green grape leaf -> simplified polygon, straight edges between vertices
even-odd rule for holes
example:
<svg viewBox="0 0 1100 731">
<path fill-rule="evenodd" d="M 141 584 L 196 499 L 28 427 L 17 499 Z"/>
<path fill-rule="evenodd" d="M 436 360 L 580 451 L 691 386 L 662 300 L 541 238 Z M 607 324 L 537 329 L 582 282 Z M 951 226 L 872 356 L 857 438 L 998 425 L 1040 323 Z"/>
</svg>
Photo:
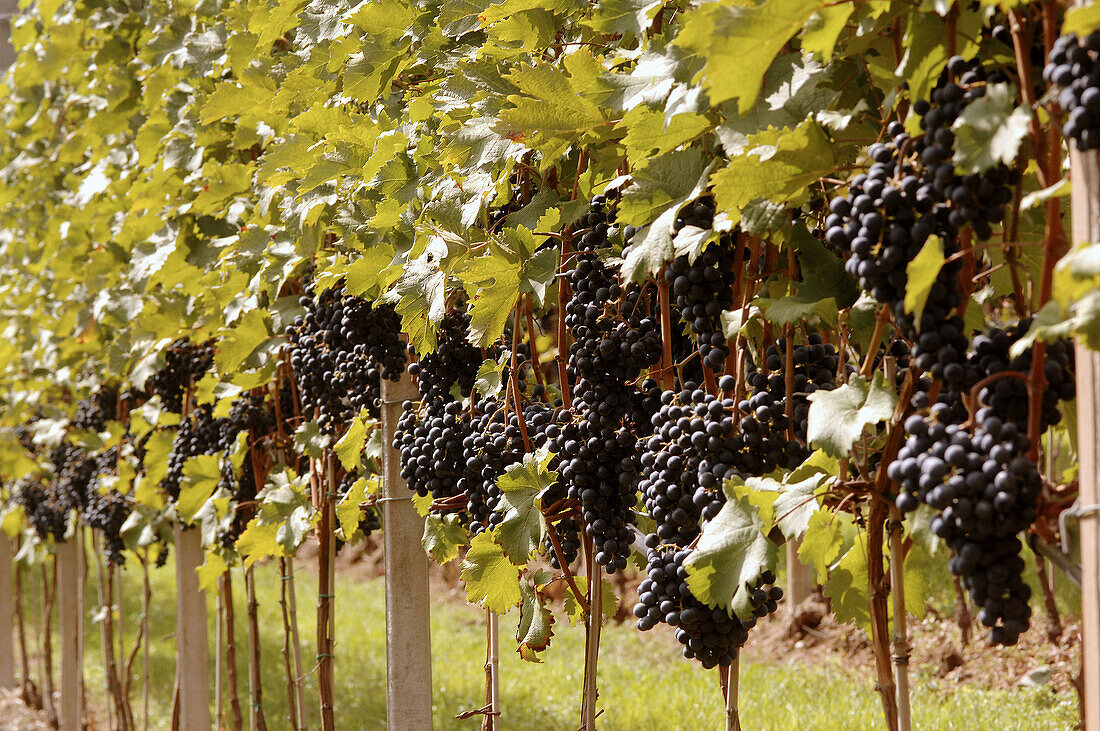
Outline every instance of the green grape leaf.
<svg viewBox="0 0 1100 731">
<path fill-rule="evenodd" d="M 752 612 L 749 583 L 758 579 L 764 570 L 774 568 L 777 556 L 776 547 L 762 531 L 763 524 L 757 511 L 744 500 L 727 500 L 715 518 L 705 524 L 695 549 L 685 562 L 688 574 L 687 583 L 693 595 L 707 605 L 721 607 L 742 618 L 747 618 Z"/>
<path fill-rule="evenodd" d="M 865 533 L 860 533 L 855 543 L 830 570 L 824 586 L 824 594 L 828 600 L 838 622 L 851 622 L 868 631 L 870 627 L 870 619 L 868 595 L 868 569 L 867 564 L 868 550 Z"/>
<path fill-rule="evenodd" d="M 180 491 L 176 506 L 177 513 L 181 521 L 187 524 L 191 523 L 202 506 L 211 497 L 221 478 L 220 457 L 216 455 L 198 455 L 187 460 L 184 464 L 180 486 Z"/>
<path fill-rule="evenodd" d="M 507 557 L 517 566 L 525 565 L 530 557 L 541 549 L 546 531 L 546 523 L 541 511 L 541 500 L 539 496 L 556 481 L 557 473 L 547 468 L 552 456 L 548 447 L 542 447 L 534 453 L 525 454 L 521 462 L 509 466 L 497 480 L 497 485 L 501 492 L 498 510 L 504 513 L 503 521 L 493 531 L 495 539 L 501 544 Z"/>
<path fill-rule="evenodd" d="M 450 514 L 441 516 L 433 514 L 427 514 L 425 521 L 425 527 L 422 539 L 422 544 L 426 552 L 436 564 L 443 565 L 459 557 L 461 547 L 469 544 L 466 528 L 462 525 L 459 514 Z"/>
<path fill-rule="evenodd" d="M 919 321 L 932 288 L 946 260 L 944 254 L 943 241 L 938 235 L 930 235 L 917 255 L 906 267 L 907 281 L 905 290 L 904 305 L 905 312 L 914 316 L 919 328 Z"/>
<path fill-rule="evenodd" d="M 826 62 L 831 61 L 837 40 L 855 9 L 853 4 L 843 3 L 826 6 L 814 12 L 807 21 L 800 38 L 803 52 L 816 55 Z"/>
<path fill-rule="evenodd" d="M 828 574 L 829 565 L 838 557 L 844 546 L 844 524 L 847 514 L 820 510 L 810 516 L 798 550 L 799 558 L 805 563 L 814 568 L 819 581 L 823 580 Z"/>
<path fill-rule="evenodd" d="M 626 38 L 640 38 L 651 23 L 658 10 L 663 4 L 661 0 L 601 0 L 595 6 L 592 18 L 584 23 L 601 35 L 619 34 Z"/>
<path fill-rule="evenodd" d="M 849 455 L 854 444 L 862 435 L 865 429 L 891 417 L 897 401 L 897 395 L 885 382 L 881 372 L 876 372 L 872 382 L 860 376 L 852 376 L 847 383 L 832 391 L 818 391 L 809 395 L 810 404 L 807 427 L 807 441 L 833 457 L 844 457 Z"/>
<path fill-rule="evenodd" d="M 462 563 L 461 578 L 466 586 L 467 601 L 483 607 L 497 614 L 505 614 L 522 599 L 519 577 L 519 570 L 506 556 L 502 547 L 494 542 L 490 532 L 482 532 L 471 540 L 469 549 Z"/>
<path fill-rule="evenodd" d="M 359 470 L 362 465 L 362 452 L 367 436 L 367 422 L 370 417 L 365 410 L 351 421 L 345 433 L 334 445 L 333 449 L 346 471 L 351 472 Z"/>
<path fill-rule="evenodd" d="M 336 515 L 342 535 L 342 539 L 346 542 L 350 542 L 358 529 L 359 523 L 364 513 L 360 508 L 360 503 L 366 499 L 368 479 L 360 476 L 352 485 L 346 494 L 340 498 L 335 508 Z"/>
<path fill-rule="evenodd" d="M 296 430 L 293 436 L 295 448 L 298 453 L 316 459 L 321 458 L 324 449 L 330 445 L 331 437 L 321 432 L 320 428 L 316 421 L 304 421 Z"/>
<path fill-rule="evenodd" d="M 540 653 L 548 648 L 553 634 L 554 617 L 546 605 L 547 601 L 541 590 L 541 586 L 547 579 L 546 573 L 541 571 L 527 577 L 520 585 L 522 597 L 520 605 L 520 612 L 516 635 L 518 646 L 517 651 L 523 660 L 535 663 L 542 663 Z"/>
<path fill-rule="evenodd" d="M 693 7 L 685 13 L 682 28 L 675 41 L 676 45 L 703 60 L 702 83 L 712 103 L 717 104 L 732 99 L 737 100 L 742 111 L 753 106 L 760 93 L 766 71 L 785 44 L 797 33 L 813 14 L 827 5 L 825 1 L 785 0 L 766 0 L 758 4 L 745 5 L 728 0 Z"/>
<path fill-rule="evenodd" d="M 1015 106 L 1016 95 L 1014 87 L 1006 83 L 987 85 L 985 95 L 968 104 L 952 125 L 955 136 L 955 150 L 953 161 L 961 174 L 980 173 L 1000 163 L 1011 165 L 1017 156 L 1021 143 L 1028 132 L 1031 115 L 1025 108 Z"/>
<path fill-rule="evenodd" d="M 711 176 L 718 210 L 733 214 L 741 211 L 755 198 L 764 198 L 772 202 L 787 205 L 804 203 L 808 196 L 809 187 L 822 177 L 831 174 L 837 164 L 835 148 L 820 125 L 813 121 L 805 121 L 792 130 L 769 129 L 749 136 L 744 152 L 731 158 L 727 164 Z"/>
</svg>

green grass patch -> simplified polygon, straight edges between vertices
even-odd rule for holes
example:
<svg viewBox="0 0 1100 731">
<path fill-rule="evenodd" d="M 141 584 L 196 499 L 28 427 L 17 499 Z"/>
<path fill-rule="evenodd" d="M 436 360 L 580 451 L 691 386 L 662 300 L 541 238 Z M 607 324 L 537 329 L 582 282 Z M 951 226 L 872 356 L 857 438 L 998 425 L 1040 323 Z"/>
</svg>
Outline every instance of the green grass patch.
<svg viewBox="0 0 1100 731">
<path fill-rule="evenodd" d="M 721 729 L 722 711 L 717 675 L 683 659 L 666 629 L 643 633 L 627 625 L 605 627 L 599 666 L 601 729 Z M 755 662 L 742 666 L 740 701 L 745 729 L 865 729 L 881 727 L 881 714 L 873 678 L 853 675 L 839 664 L 816 667 Z M 386 665 L 383 580 L 358 581 L 337 576 L 336 698 L 339 729 L 384 729 Z M 503 729 L 574 729 L 578 726 L 584 640 L 583 630 L 559 618 L 545 664 L 526 663 L 514 651 L 515 617 L 500 620 Z M 1047 690 L 981 691 L 915 676 L 913 698 L 915 729 L 1068 729 L 1077 721 L 1077 698 Z M 477 729 L 478 719 L 455 720 L 456 714 L 484 703 L 485 615 L 479 609 L 437 597 L 432 608 L 434 715 L 437 729 Z M 276 567 L 262 565 L 256 571 L 262 646 L 263 699 L 268 725 L 272 729 L 289 727 L 282 661 L 282 621 L 278 601 L 279 579 Z M 154 604 L 151 614 L 151 727 L 168 728 L 174 670 L 174 577 L 170 566 L 152 573 Z M 313 665 L 316 579 L 299 569 L 297 587 L 300 628 L 307 673 Z M 239 571 L 234 573 L 241 707 L 248 714 L 244 582 Z M 89 694 L 102 708 L 104 697 L 97 625 L 88 625 L 86 667 Z M 122 609 L 129 643 L 140 614 L 140 574 L 132 568 L 126 572 Z M 312 674 L 305 683 L 310 727 L 317 727 L 316 690 Z M 135 666 L 135 712 L 141 717 L 140 655 Z M 210 598 L 210 643 L 214 647 L 213 602 Z"/>
</svg>

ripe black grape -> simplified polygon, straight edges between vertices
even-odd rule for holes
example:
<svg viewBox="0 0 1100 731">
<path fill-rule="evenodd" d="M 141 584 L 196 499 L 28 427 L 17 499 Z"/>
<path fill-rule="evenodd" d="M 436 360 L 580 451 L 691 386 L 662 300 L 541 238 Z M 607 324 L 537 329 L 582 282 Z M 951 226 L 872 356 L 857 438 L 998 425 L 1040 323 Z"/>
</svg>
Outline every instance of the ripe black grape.
<svg viewBox="0 0 1100 731">
<path fill-rule="evenodd" d="M 185 337 L 173 342 L 165 352 L 165 365 L 145 382 L 143 387 L 149 394 L 159 396 L 166 409 L 175 413 L 181 413 L 183 406 L 183 396 L 186 390 L 199 380 L 213 364 L 214 352 L 213 340 L 209 340 L 200 344 L 193 344 Z"/>
<path fill-rule="evenodd" d="M 1068 116 L 1062 128 L 1063 134 L 1066 138 L 1073 140 L 1079 150 L 1090 150 L 1100 148 L 1100 52 L 1100 32 L 1093 32 L 1082 38 L 1073 33 L 1059 38 L 1054 43 L 1042 77 L 1053 86 L 1059 89 L 1058 102 Z"/>
</svg>

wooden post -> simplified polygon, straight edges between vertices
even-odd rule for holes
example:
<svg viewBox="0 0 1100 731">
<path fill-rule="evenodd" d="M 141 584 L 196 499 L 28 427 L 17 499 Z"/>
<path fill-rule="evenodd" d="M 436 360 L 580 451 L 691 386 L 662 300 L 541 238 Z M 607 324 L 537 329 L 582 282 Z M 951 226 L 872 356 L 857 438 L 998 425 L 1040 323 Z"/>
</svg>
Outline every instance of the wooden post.
<svg viewBox="0 0 1100 731">
<path fill-rule="evenodd" d="M 177 609 L 177 670 L 179 681 L 180 730 L 185 731 L 197 731 L 211 729 L 210 688 L 208 672 L 207 619 L 206 597 L 200 588 L 196 570 L 204 561 L 200 530 L 176 525 L 174 529 L 176 555 Z"/>
<path fill-rule="evenodd" d="M 81 689 L 80 685 L 82 652 L 80 644 L 80 628 L 82 609 L 78 603 L 80 576 L 80 547 L 79 543 L 80 529 L 70 539 L 58 544 L 56 550 L 59 633 L 60 641 L 60 690 L 57 712 L 60 731 L 78 731 L 82 728 L 81 719 Z"/>
<path fill-rule="evenodd" d="M 1078 425 L 1078 454 L 1080 469 L 1079 505 L 1084 508 L 1079 518 L 1082 574 L 1082 715 L 1085 731 L 1100 731 L 1100 515 L 1096 507 L 1100 500 L 1100 407 L 1100 353 L 1088 350 L 1079 340 L 1076 346 L 1076 370 Z M 1071 171 L 1073 182 L 1071 196 L 1073 245 L 1088 241 L 1095 246 L 1100 240 L 1100 160 L 1095 152 L 1079 152 L 1071 143 Z"/>
<path fill-rule="evenodd" d="M 13 615 L 12 558 L 11 543 L 6 534 L 0 532 L 0 688 L 7 689 L 15 689 L 14 662 L 14 650 Z"/>
<path fill-rule="evenodd" d="M 387 716 L 389 731 L 430 729 L 432 725 L 432 697 L 429 587 L 427 556 L 421 544 L 424 522 L 415 510 L 405 481 L 401 476 L 399 453 L 393 445 L 394 434 L 403 409 L 402 402 L 418 397 L 412 378 L 406 372 L 398 383 L 382 379 L 383 470 L 383 509 L 386 582 L 387 693 Z"/>
<path fill-rule="evenodd" d="M 802 538 L 788 540 L 786 544 L 786 556 L 788 585 L 786 595 L 789 610 L 793 616 L 796 608 L 813 593 L 816 586 L 816 582 L 813 569 L 802 562 L 798 555 L 798 551 L 802 544 Z"/>
</svg>

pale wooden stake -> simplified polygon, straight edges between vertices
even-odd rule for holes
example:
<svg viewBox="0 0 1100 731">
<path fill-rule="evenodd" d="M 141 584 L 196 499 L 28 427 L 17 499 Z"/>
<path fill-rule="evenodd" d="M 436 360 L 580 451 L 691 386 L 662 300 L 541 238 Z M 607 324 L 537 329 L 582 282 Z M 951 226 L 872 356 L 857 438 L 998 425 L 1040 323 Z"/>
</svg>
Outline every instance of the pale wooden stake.
<svg viewBox="0 0 1100 731">
<path fill-rule="evenodd" d="M 0 688 L 9 689 L 15 688 L 14 661 L 13 603 L 12 568 L 12 553 L 10 540 L 5 533 L 0 532 Z"/>
<path fill-rule="evenodd" d="M 427 556 L 421 544 L 424 521 L 416 512 L 411 500 L 411 493 L 402 477 L 398 450 L 392 444 L 402 409 L 402 402 L 417 398 L 417 392 L 411 377 L 406 372 L 398 383 L 382 379 L 382 411 L 384 480 L 382 505 L 384 524 L 386 595 L 387 680 L 387 706 L 388 728 L 392 731 L 407 729 L 430 729 L 432 725 L 432 696 L 429 587 Z"/>
<path fill-rule="evenodd" d="M 200 530 L 175 525 L 174 532 L 176 553 L 177 609 L 177 655 L 180 727 L 181 731 L 195 731 L 211 729 L 210 698 L 210 686 L 208 673 L 207 618 L 206 597 L 200 588 L 196 571 L 204 561 Z"/>
<path fill-rule="evenodd" d="M 741 731 L 738 700 L 739 690 L 739 654 L 734 656 L 731 666 L 718 666 L 719 680 L 723 696 L 725 712 L 725 731 Z"/>
<path fill-rule="evenodd" d="M 1082 578 L 1082 715 L 1085 731 L 1100 731 L 1100 511 L 1100 443 L 1100 354 L 1089 350 L 1079 340 L 1076 346 L 1076 366 L 1078 441 L 1078 454 L 1080 469 L 1079 505 L 1082 509 L 1079 519 Z M 1079 152 L 1071 145 L 1071 173 L 1073 182 L 1071 196 L 1073 245 L 1087 242 L 1095 246 L 1100 242 L 1100 160 L 1095 152 Z"/>
<path fill-rule="evenodd" d="M 786 597 L 789 611 L 793 614 L 796 608 L 813 593 L 816 586 L 815 576 L 812 567 L 805 565 L 798 556 L 798 551 L 802 543 L 802 538 L 796 538 L 787 541 L 786 546 L 787 576 L 787 588 Z"/>
<path fill-rule="evenodd" d="M 82 612 L 78 603 L 80 576 L 79 528 L 75 535 L 67 541 L 58 544 L 56 548 L 60 666 L 59 696 L 57 709 L 59 728 L 63 731 L 79 731 L 81 727 L 81 690 L 80 686 L 82 651 L 80 644 L 80 627 Z"/>
</svg>

